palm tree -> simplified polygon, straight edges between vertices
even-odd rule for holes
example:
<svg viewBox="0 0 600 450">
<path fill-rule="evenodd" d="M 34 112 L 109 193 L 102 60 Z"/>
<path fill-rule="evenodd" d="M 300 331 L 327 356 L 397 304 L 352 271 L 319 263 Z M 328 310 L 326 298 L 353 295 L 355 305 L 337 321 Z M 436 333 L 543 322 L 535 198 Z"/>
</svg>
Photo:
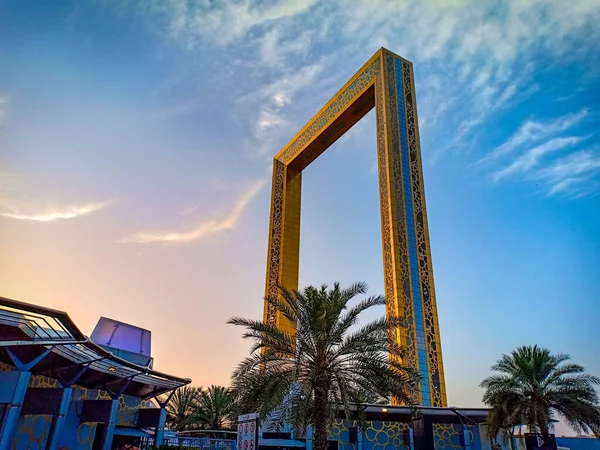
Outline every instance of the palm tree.
<svg viewBox="0 0 600 450">
<path fill-rule="evenodd" d="M 233 419 L 234 397 L 230 390 L 222 386 L 215 386 L 213 385 L 205 390 L 201 389 L 198 398 L 198 421 L 202 424 L 203 428 L 207 428 L 213 430 L 222 430 L 231 428 Z"/>
<path fill-rule="evenodd" d="M 496 442 L 496 438 L 501 431 L 504 442 L 509 442 L 510 448 L 514 450 L 514 427 L 520 424 L 510 423 L 509 420 L 509 415 L 507 410 L 501 405 L 500 405 L 489 412 L 487 420 L 488 431 L 494 442 Z"/>
<path fill-rule="evenodd" d="M 262 321 L 233 317 L 228 323 L 246 328 L 243 337 L 253 341 L 251 355 L 242 361 L 232 375 L 233 387 L 246 411 L 258 411 L 264 417 L 278 410 L 285 419 L 304 429 L 309 424 L 314 426 L 314 450 L 327 450 L 328 428 L 334 415 L 341 409 L 349 419 L 352 407 L 368 401 L 375 402 L 384 399 L 389 402 L 391 397 L 406 404 L 413 404 L 419 380 L 415 372 L 401 365 L 401 350 L 392 337 L 400 321 L 394 318 L 381 318 L 356 329 L 359 315 L 372 307 L 386 305 L 383 296 L 369 297 L 352 306 L 348 305 L 355 296 L 368 292 L 366 283 L 357 283 L 342 290 L 337 282 L 330 291 L 325 285 L 319 289 L 309 285 L 301 292 L 279 288 L 279 297 L 266 299 L 284 317 L 296 326 L 295 334 Z"/>
<path fill-rule="evenodd" d="M 197 428 L 198 422 L 198 399 L 201 388 L 187 386 L 178 389 L 171 398 L 166 407 L 167 413 L 167 424 L 171 430 L 178 431 L 182 431 Z"/>
<path fill-rule="evenodd" d="M 595 435 L 600 436 L 600 405 L 598 395 L 595 389 L 600 383 L 600 378 L 585 373 L 582 366 L 568 362 L 571 357 L 563 354 L 551 354 L 549 350 L 536 346 L 521 346 L 508 355 L 503 355 L 491 369 L 498 373 L 483 380 L 481 385 L 485 390 L 483 401 L 492 408 L 490 424 L 492 432 L 524 424 L 531 430 L 547 434 L 551 420 L 556 414 L 576 431 L 583 432 L 590 428 Z"/>
</svg>

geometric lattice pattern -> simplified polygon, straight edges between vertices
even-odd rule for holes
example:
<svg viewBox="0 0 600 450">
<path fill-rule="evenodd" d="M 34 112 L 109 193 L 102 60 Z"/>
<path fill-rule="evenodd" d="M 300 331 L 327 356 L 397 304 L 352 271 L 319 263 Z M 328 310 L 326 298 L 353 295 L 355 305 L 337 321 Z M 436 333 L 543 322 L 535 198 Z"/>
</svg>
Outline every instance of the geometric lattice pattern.
<svg viewBox="0 0 600 450">
<path fill-rule="evenodd" d="M 396 341 L 406 349 L 408 363 L 421 374 L 420 404 L 424 406 L 446 406 L 446 396 L 425 200 L 412 63 L 383 48 L 377 52 L 274 158 L 268 256 L 265 296 L 277 295 L 276 285 L 282 285 L 290 289 L 298 289 L 301 187 L 302 170 L 306 167 L 374 107 L 376 111 L 376 127 L 385 294 L 388 314 L 403 318 L 403 327 L 396 332 Z M 290 332 L 294 332 L 294 324 L 289 323 L 265 301 L 264 320 Z"/>
<path fill-rule="evenodd" d="M 435 423 L 431 425 L 433 429 L 434 449 L 437 450 L 459 450 L 465 448 L 463 441 L 464 431 L 463 425 L 459 424 L 451 424 Z M 467 435 L 469 440 L 469 444 L 472 450 L 480 450 L 481 446 L 478 427 L 470 424 L 469 423 Z"/>
<path fill-rule="evenodd" d="M 363 423 L 362 431 L 363 435 L 363 450 L 409 450 L 409 446 L 404 437 L 404 432 L 410 427 L 409 423 L 394 421 L 368 421 Z M 434 450 L 460 450 L 465 448 L 463 439 L 464 433 L 463 425 L 458 423 L 432 423 L 433 445 Z M 355 444 L 349 442 L 349 427 L 356 427 L 361 425 L 356 421 L 350 421 L 339 419 L 332 421 L 329 439 L 338 441 L 338 449 L 343 450 L 355 450 Z M 477 425 L 467 424 L 467 434 L 471 450 L 481 450 L 481 439 Z M 426 448 L 431 447 L 426 444 Z"/>
<path fill-rule="evenodd" d="M 407 363 L 419 371 L 421 375 L 420 404 L 424 406 L 446 406 L 446 394 L 427 220 L 412 63 L 382 48 L 343 87 L 274 158 L 268 257 L 265 296 L 277 295 L 276 285 L 282 285 L 290 289 L 298 289 L 298 276 L 300 248 L 300 210 L 302 179 L 302 171 L 369 111 L 375 107 L 383 254 L 384 288 L 387 301 L 387 314 L 403 318 L 403 328 L 397 332 L 396 339 L 407 351 Z M 294 324 L 288 322 L 265 301 L 264 320 L 290 332 L 294 332 Z"/>
<path fill-rule="evenodd" d="M 364 424 L 363 435 L 363 450 L 408 450 L 409 446 L 405 442 L 404 437 L 404 433 L 409 427 L 408 423 L 393 421 L 371 421 Z M 335 419 L 332 424 L 331 428 L 330 439 L 338 441 L 338 448 L 341 450 L 354 450 L 354 444 L 350 443 L 348 427 L 359 426 L 358 422 L 354 421 L 346 421 L 339 419 Z"/>
</svg>

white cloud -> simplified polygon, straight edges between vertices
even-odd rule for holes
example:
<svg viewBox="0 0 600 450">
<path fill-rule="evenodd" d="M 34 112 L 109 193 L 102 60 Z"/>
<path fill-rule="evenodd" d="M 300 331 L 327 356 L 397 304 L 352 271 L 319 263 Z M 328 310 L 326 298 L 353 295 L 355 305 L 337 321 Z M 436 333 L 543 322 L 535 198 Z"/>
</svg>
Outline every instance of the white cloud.
<svg viewBox="0 0 600 450">
<path fill-rule="evenodd" d="M 0 199 L 0 216 L 21 220 L 27 220 L 41 222 L 49 222 L 61 219 L 71 219 L 86 215 L 103 209 L 116 203 L 116 200 L 60 205 L 49 205 L 41 207 L 23 204 L 19 204 Z"/>
<path fill-rule="evenodd" d="M 522 145 L 542 140 L 561 132 L 569 129 L 578 124 L 588 115 L 588 111 L 584 109 L 575 113 L 571 113 L 550 121 L 545 122 L 532 120 L 526 120 L 510 138 L 479 161 L 479 163 L 497 159 L 512 152 Z"/>
<path fill-rule="evenodd" d="M 99 201 L 73 202 L 58 201 L 49 197 L 32 192 L 32 179 L 30 175 L 0 168 L 0 217 L 41 222 L 50 222 L 62 219 L 71 219 L 83 216 L 99 211 L 117 203 L 118 199 Z"/>
<path fill-rule="evenodd" d="M 243 104 L 245 103 L 256 104 L 256 102 L 264 102 L 276 106 L 283 106 L 290 103 L 292 97 L 299 91 L 311 85 L 315 81 L 317 76 L 323 70 L 323 63 L 320 61 L 285 73 L 277 77 L 271 82 L 262 84 L 259 88 L 248 94 L 237 99 L 237 103 Z"/>
<path fill-rule="evenodd" d="M 253 136 L 259 143 L 254 149 L 255 154 L 261 156 L 269 152 L 274 153 L 278 150 L 273 147 L 273 143 L 277 137 L 289 132 L 289 122 L 284 113 L 284 108 L 290 104 L 297 92 L 312 84 L 324 66 L 322 60 L 320 62 L 305 66 L 285 74 L 275 80 L 236 100 L 237 106 L 242 109 L 240 115 L 254 117 L 253 130 Z"/>
<path fill-rule="evenodd" d="M 596 148 L 576 152 L 559 159 L 549 166 L 537 172 L 537 178 L 548 182 L 550 195 L 564 193 L 574 196 L 590 193 L 598 189 L 598 183 L 592 181 L 593 177 L 600 173 L 600 154 Z"/>
<path fill-rule="evenodd" d="M 276 106 L 281 107 L 289 103 L 290 101 L 286 93 L 282 92 L 277 92 L 279 93 L 274 94 L 272 99 Z"/>
<path fill-rule="evenodd" d="M 576 136 L 569 136 L 552 139 L 542 144 L 532 148 L 527 151 L 505 168 L 497 171 L 492 175 L 492 180 L 497 181 L 508 176 L 527 172 L 534 168 L 540 159 L 552 152 L 576 145 L 584 138 Z"/>
<path fill-rule="evenodd" d="M 317 0 L 278 0 L 267 2 L 260 1 L 236 0 L 224 2 L 167 0 L 144 0 L 131 2 L 137 8 L 153 15 L 157 15 L 163 20 L 170 35 L 180 40 L 188 47 L 193 46 L 200 41 L 207 41 L 221 45 L 225 45 L 242 38 L 254 27 L 276 22 L 307 12 L 315 4 Z"/>
<path fill-rule="evenodd" d="M 544 170 L 540 171 L 539 176 L 543 178 L 547 178 L 553 180 L 557 180 L 600 170 L 600 154 L 594 150 L 581 150 L 583 151 L 576 152 L 559 160 L 554 164 Z"/>
<path fill-rule="evenodd" d="M 256 129 L 257 136 L 262 136 L 271 129 L 278 126 L 285 125 L 286 121 L 279 115 L 277 113 L 264 110 L 260 111 Z"/>
<path fill-rule="evenodd" d="M 182 210 L 179 214 L 183 216 L 185 216 L 191 214 L 197 210 L 198 210 L 199 206 L 200 205 L 195 205 L 190 207 L 189 207 Z"/>
<path fill-rule="evenodd" d="M 307 98 L 324 103 L 332 92 L 324 83 L 340 87 L 354 71 L 382 45 L 414 62 L 421 123 L 424 139 L 436 144 L 423 145 L 424 157 L 429 160 L 466 147 L 481 148 L 473 145 L 484 127 L 508 108 L 523 102 L 538 89 L 533 74 L 546 69 L 550 61 L 568 62 L 592 57 L 600 51 L 600 10 L 592 0 L 573 0 L 566 9 L 562 0 L 508 0 L 501 2 L 488 2 L 477 0 L 425 0 L 418 2 L 407 0 L 342 0 L 335 2 L 320 0 L 234 0 L 227 2 L 210 2 L 203 0 L 167 0 L 147 2 L 133 0 L 136 10 L 185 49 L 203 46 L 205 50 L 218 45 L 227 47 L 212 64 L 234 65 L 246 84 L 231 97 L 239 104 L 239 91 L 254 93 L 241 99 L 252 99 L 250 108 L 240 114 L 262 151 L 269 150 L 279 127 L 272 127 L 270 133 L 261 133 L 265 112 L 277 115 L 283 123 L 301 127 L 293 118 L 307 115 L 297 113 Z M 518 146 L 550 138 L 552 134 L 543 132 L 548 123 L 531 121 L 526 129 L 484 157 L 482 161 L 489 161 L 509 153 Z M 319 71 L 311 76 L 319 83 L 293 83 L 293 79 L 311 75 L 306 68 L 319 67 Z M 560 94 L 567 95 L 581 87 L 575 81 Z"/>
<path fill-rule="evenodd" d="M 190 242 L 205 239 L 216 234 L 235 229 L 238 225 L 245 210 L 250 203 L 264 187 L 266 182 L 263 180 L 253 184 L 246 190 L 242 194 L 235 203 L 232 209 L 223 218 L 213 218 L 200 223 L 190 230 L 165 230 L 142 232 L 128 236 L 118 241 L 120 243 L 152 243 L 165 242 L 179 243 Z"/>
<path fill-rule="evenodd" d="M 262 37 L 258 39 L 259 51 L 262 64 L 270 67 L 283 69 L 289 57 L 305 56 L 309 51 L 311 47 L 312 41 L 310 32 L 305 31 L 297 35 L 288 36 L 280 27 L 276 27 L 267 31 Z"/>
<path fill-rule="evenodd" d="M 561 193 L 579 184 L 587 179 L 586 177 L 570 177 L 562 180 L 554 184 L 549 191 L 549 195 L 553 195 Z"/>
</svg>

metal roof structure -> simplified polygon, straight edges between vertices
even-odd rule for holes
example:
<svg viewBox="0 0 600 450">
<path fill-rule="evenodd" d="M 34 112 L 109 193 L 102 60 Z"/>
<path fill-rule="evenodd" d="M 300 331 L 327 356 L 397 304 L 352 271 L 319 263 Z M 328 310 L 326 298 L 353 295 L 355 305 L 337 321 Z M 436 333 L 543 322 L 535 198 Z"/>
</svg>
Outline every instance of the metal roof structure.
<svg viewBox="0 0 600 450">
<path fill-rule="evenodd" d="M 489 412 L 489 408 L 470 408 L 446 407 L 418 407 L 412 408 L 405 406 L 399 406 L 380 404 L 364 404 L 359 407 L 367 420 L 398 421 L 411 421 L 415 413 L 433 420 L 444 420 L 445 423 L 482 423 L 486 421 Z M 344 416 L 341 410 L 337 418 L 343 418 Z M 356 406 L 351 406 L 350 410 L 358 411 Z"/>
<path fill-rule="evenodd" d="M 45 352 L 51 350 L 30 370 L 33 374 L 51 377 L 63 382 L 77 378 L 76 385 L 92 389 L 104 389 L 113 393 L 119 393 L 144 398 L 150 398 L 189 384 L 191 380 L 162 373 L 120 358 L 92 341 L 81 332 L 65 312 L 0 297 L 0 361 L 14 366 L 13 356 L 25 362 L 34 360 Z"/>
</svg>

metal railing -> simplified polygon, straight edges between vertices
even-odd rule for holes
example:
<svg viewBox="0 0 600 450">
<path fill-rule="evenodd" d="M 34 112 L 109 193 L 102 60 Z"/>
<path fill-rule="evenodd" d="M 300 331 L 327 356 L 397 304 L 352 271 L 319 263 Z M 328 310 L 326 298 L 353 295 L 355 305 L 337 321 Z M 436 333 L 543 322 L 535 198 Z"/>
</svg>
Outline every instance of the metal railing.
<svg viewBox="0 0 600 450">
<path fill-rule="evenodd" d="M 204 450 L 236 450 L 236 440 L 228 439 L 197 438 L 193 437 L 165 437 L 162 445 L 168 447 L 180 447 Z M 154 445 L 154 437 L 145 437 L 141 439 L 140 448 L 143 450 L 150 450 Z"/>
</svg>

